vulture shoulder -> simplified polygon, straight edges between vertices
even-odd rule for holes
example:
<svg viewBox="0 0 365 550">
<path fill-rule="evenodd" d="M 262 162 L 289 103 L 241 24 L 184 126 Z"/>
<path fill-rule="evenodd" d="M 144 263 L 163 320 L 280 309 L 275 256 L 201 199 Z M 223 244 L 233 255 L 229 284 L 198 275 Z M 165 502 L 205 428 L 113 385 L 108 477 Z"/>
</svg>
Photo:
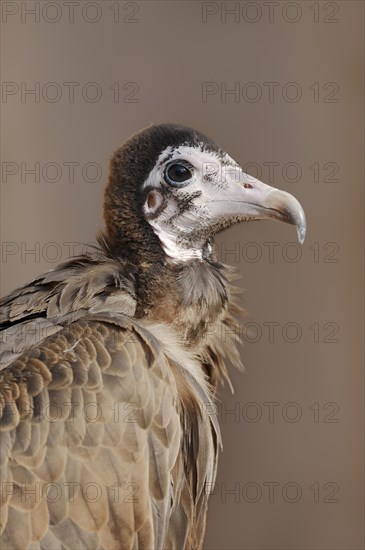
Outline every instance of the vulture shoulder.
<svg viewBox="0 0 365 550">
<path fill-rule="evenodd" d="M 68 262 L 1 300 L 0 427 L 0 534 L 1 549 L 118 549 L 199 547 L 202 543 L 207 502 L 206 485 L 214 480 L 219 435 L 212 411 L 210 394 L 196 359 L 181 348 L 167 327 L 160 331 L 161 338 L 156 338 L 156 327 L 145 325 L 135 317 L 136 303 L 134 276 L 123 263 L 104 256 L 82 258 Z M 203 412 L 199 403 L 208 404 Z"/>
</svg>

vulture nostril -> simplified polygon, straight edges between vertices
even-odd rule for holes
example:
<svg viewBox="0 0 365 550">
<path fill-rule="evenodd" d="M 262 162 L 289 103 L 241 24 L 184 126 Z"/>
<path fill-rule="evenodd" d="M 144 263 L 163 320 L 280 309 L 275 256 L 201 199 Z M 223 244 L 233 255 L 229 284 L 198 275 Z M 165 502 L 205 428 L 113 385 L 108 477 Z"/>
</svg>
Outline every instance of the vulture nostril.
<svg viewBox="0 0 365 550">
<path fill-rule="evenodd" d="M 251 189 L 254 187 L 250 184 L 248 183 L 245 183 L 244 186 L 244 188 Z"/>
</svg>

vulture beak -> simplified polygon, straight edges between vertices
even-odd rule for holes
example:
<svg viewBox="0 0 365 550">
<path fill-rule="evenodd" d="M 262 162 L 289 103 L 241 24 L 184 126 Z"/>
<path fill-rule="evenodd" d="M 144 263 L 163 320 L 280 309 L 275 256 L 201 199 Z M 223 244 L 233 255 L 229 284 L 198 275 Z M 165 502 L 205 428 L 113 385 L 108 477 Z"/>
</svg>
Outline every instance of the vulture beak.
<svg viewBox="0 0 365 550">
<path fill-rule="evenodd" d="M 213 197 L 210 206 L 210 211 L 212 218 L 219 219 L 217 218 L 233 219 L 240 221 L 260 219 L 271 219 L 286 223 L 291 224 L 296 226 L 298 239 L 301 244 L 304 242 L 306 231 L 306 220 L 304 212 L 298 200 L 289 193 L 280 190 L 270 186 L 245 173 L 240 169 L 235 170 L 235 177 L 231 176 L 224 178 L 225 186 L 224 191 L 220 190 L 219 196 Z"/>
</svg>

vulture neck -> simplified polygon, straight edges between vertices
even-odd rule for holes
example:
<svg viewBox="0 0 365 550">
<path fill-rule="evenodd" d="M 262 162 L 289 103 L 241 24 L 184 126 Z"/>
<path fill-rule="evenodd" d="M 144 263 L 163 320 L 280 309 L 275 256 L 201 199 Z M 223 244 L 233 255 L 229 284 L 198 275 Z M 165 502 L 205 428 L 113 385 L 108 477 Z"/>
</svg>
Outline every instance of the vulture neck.
<svg viewBox="0 0 365 550">
<path fill-rule="evenodd" d="M 216 262 L 211 253 L 201 260 L 194 260 L 178 264 L 168 263 L 161 247 L 147 248 L 140 247 L 134 255 L 130 247 L 118 246 L 119 243 L 108 239 L 109 235 L 101 234 L 98 238 L 99 244 L 108 257 L 119 264 L 119 268 L 134 284 L 134 296 L 137 302 L 136 306 L 135 317 L 150 328 L 154 325 L 153 333 L 166 335 L 165 328 L 173 332 L 172 344 L 184 348 L 198 358 L 212 388 L 216 389 L 219 381 L 226 381 L 230 384 L 227 366 L 229 364 L 239 369 L 243 369 L 236 345 L 240 341 L 237 335 L 237 323 L 244 313 L 237 301 L 238 292 L 234 285 L 236 278 L 236 272 L 230 268 Z"/>
<path fill-rule="evenodd" d="M 229 268 L 216 262 L 212 254 L 207 254 L 202 258 L 179 263 L 167 262 L 165 254 L 156 237 L 151 239 L 121 239 L 107 233 L 98 236 L 99 243 L 109 256 L 127 263 L 135 281 L 135 290 L 137 302 L 136 317 L 149 322 L 166 324 L 173 329 L 185 347 L 196 350 L 201 349 L 214 333 L 219 334 L 220 324 L 226 322 L 227 318 L 237 315 L 236 306 L 233 296 L 235 292 L 231 283 L 234 279 Z M 140 245 L 147 242 L 148 246 Z"/>
<path fill-rule="evenodd" d="M 138 271 L 137 280 L 137 298 L 138 302 L 137 315 L 150 321 L 165 323 L 173 327 L 186 347 L 197 347 L 205 341 L 210 331 L 216 330 L 216 326 L 223 318 L 227 310 L 229 293 L 228 282 L 223 274 L 224 266 L 209 260 L 195 260 L 175 265 L 166 263 L 146 266 Z"/>
</svg>

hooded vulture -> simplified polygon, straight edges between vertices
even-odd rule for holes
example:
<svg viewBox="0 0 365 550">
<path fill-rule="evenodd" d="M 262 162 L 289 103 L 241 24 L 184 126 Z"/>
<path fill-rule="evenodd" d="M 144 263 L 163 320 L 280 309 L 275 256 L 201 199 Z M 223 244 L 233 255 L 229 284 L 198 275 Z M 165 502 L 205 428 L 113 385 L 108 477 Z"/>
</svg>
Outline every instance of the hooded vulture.
<svg viewBox="0 0 365 550">
<path fill-rule="evenodd" d="M 236 162 L 210 139 L 195 130 L 171 124 L 151 126 L 130 138 L 112 156 L 104 206 L 105 228 L 93 253 L 69 260 L 1 299 L 0 435 L 1 484 L 0 549 L 10 549 L 97 549 L 114 550 L 199 549 L 203 546 L 208 496 L 216 475 L 220 436 L 214 405 L 217 384 L 226 378 L 228 365 L 241 366 L 238 353 L 229 338 L 239 313 L 231 269 L 217 262 L 211 245 L 214 234 L 236 223 L 265 217 L 296 225 L 300 243 L 305 237 L 305 218 L 301 206 L 292 195 L 273 188 L 244 173 Z"/>
</svg>

